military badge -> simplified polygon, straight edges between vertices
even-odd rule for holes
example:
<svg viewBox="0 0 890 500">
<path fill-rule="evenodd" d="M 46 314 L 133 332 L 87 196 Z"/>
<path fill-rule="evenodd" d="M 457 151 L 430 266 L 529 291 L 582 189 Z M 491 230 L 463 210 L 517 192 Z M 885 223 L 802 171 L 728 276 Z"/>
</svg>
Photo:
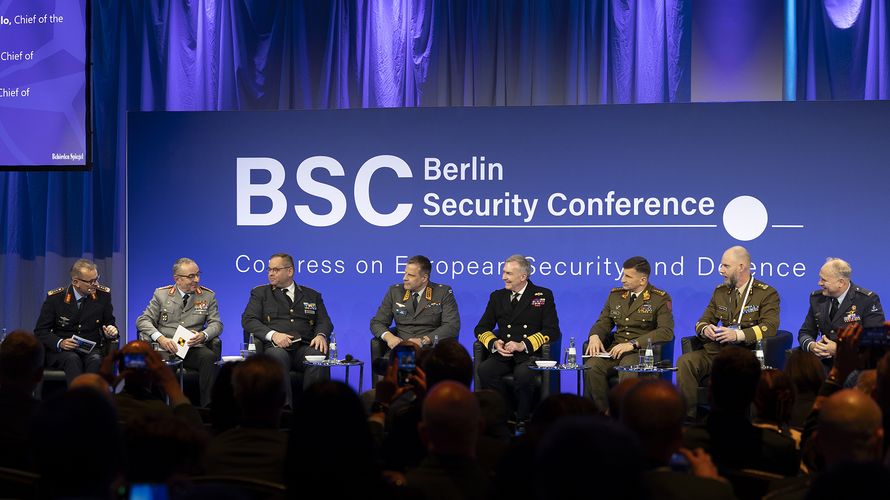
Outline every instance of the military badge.
<svg viewBox="0 0 890 500">
<path fill-rule="evenodd" d="M 312 315 L 316 314 L 317 308 L 316 303 L 303 302 L 304 312 L 308 315 Z"/>
<path fill-rule="evenodd" d="M 718 310 L 722 311 L 726 311 L 729 309 L 725 306 L 719 306 L 718 304 L 717 308 Z"/>
<path fill-rule="evenodd" d="M 532 306 L 537 308 L 541 307 L 545 304 L 546 300 L 546 298 L 542 297 L 536 297 L 532 299 L 531 304 Z"/>
<path fill-rule="evenodd" d="M 652 314 L 653 312 L 653 308 L 651 304 L 645 303 L 647 304 L 643 304 L 640 308 L 639 307 L 637 312 L 641 313 L 642 314 Z"/>
<path fill-rule="evenodd" d="M 209 306 L 207 301 L 197 301 L 194 303 L 195 313 L 201 315 L 206 315 L 208 312 L 208 308 Z"/>
<path fill-rule="evenodd" d="M 743 314 L 747 314 L 759 311 L 759 306 L 757 305 L 749 305 L 743 309 Z"/>
<path fill-rule="evenodd" d="M 71 324 L 71 322 L 70 318 L 62 316 L 59 316 L 57 320 L 57 324 L 61 327 L 66 327 Z"/>
<path fill-rule="evenodd" d="M 877 306 L 877 304 L 872 304 L 871 309 L 870 307 L 870 312 L 877 312 L 879 310 Z"/>
<path fill-rule="evenodd" d="M 857 322 L 861 321 L 861 317 L 860 316 L 855 314 L 856 313 L 852 313 L 847 315 L 844 317 L 844 322 L 847 323 Z"/>
<path fill-rule="evenodd" d="M 161 322 L 162 322 L 166 323 L 169 319 L 169 316 L 167 312 L 166 311 L 161 313 Z"/>
</svg>

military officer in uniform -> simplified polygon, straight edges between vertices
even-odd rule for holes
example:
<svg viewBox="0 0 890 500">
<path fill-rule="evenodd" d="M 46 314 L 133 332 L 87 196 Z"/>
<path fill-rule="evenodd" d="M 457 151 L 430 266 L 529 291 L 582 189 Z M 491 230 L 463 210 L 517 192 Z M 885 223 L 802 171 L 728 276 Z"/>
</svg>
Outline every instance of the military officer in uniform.
<svg viewBox="0 0 890 500">
<path fill-rule="evenodd" d="M 294 281 L 294 263 L 291 255 L 280 253 L 270 257 L 268 268 L 269 284 L 257 286 L 251 291 L 249 301 L 242 316 L 243 329 L 263 343 L 265 353 L 275 358 L 284 366 L 286 382 L 287 404 L 293 406 L 293 400 L 289 374 L 292 369 L 304 372 L 304 387 L 329 378 L 329 368 L 313 366 L 304 367 L 305 355 L 327 355 L 329 334 L 334 330 L 320 293 L 310 288 L 298 285 Z"/>
<path fill-rule="evenodd" d="M 607 372 L 617 365 L 626 366 L 638 364 L 640 348 L 645 349 L 648 343 L 668 342 L 673 339 L 674 323 L 671 298 L 665 291 L 655 288 L 649 281 L 651 266 L 645 258 L 636 255 L 623 263 L 622 286 L 611 291 L 598 319 L 590 329 L 587 352 L 591 357 L 584 363 L 591 368 L 585 372 L 585 386 L 586 396 L 591 398 L 601 411 L 608 409 L 608 389 Z M 619 381 L 637 375 L 632 373 L 620 372 Z M 607 352 L 609 357 L 596 357 Z M 612 336 L 611 342 L 606 342 Z"/>
<path fill-rule="evenodd" d="M 208 347 L 209 342 L 221 334 L 223 325 L 220 319 L 217 302 L 213 291 L 199 284 L 201 275 L 199 267 L 196 262 L 188 258 L 179 258 L 173 265 L 173 276 L 174 284 L 161 287 L 155 290 L 149 304 L 135 322 L 141 338 L 157 343 L 167 352 L 175 355 L 179 346 L 172 340 L 179 325 L 193 332 L 193 337 L 186 342 L 190 347 L 183 361 L 183 367 L 198 371 L 202 407 L 209 406 L 214 378 L 217 354 Z"/>
<path fill-rule="evenodd" d="M 46 362 L 47 367 L 64 370 L 68 384 L 83 372 L 94 373 L 98 372 L 107 341 L 118 337 L 109 288 L 99 285 L 96 265 L 89 260 L 79 259 L 73 265 L 70 271 L 71 282 L 69 286 L 49 291 L 40 313 L 35 330 L 35 335 L 44 345 L 47 351 Z M 91 349 L 74 338 L 75 336 L 97 343 Z"/>
<path fill-rule="evenodd" d="M 392 285 L 387 291 L 380 306 L 369 324 L 373 335 L 385 342 L 391 350 L 403 340 L 411 341 L 420 347 L 430 346 L 434 339 L 456 338 L 459 334 L 460 320 L 457 306 L 451 286 L 433 283 L 429 279 L 432 268 L 430 260 L 426 256 L 418 255 L 407 260 L 402 284 Z"/>
<path fill-rule="evenodd" d="M 677 377 L 679 388 L 686 401 L 688 417 L 693 420 L 696 416 L 698 385 L 710 374 L 713 357 L 724 347 L 730 345 L 741 345 L 753 350 L 756 343 L 766 337 L 775 336 L 779 326 L 779 295 L 775 289 L 751 276 L 750 266 L 751 262 L 750 255 L 744 247 L 734 246 L 725 251 L 718 269 L 725 282 L 716 288 L 706 309 L 695 326 L 696 334 L 703 343 L 704 349 L 684 354 L 679 358 Z"/>
<path fill-rule="evenodd" d="M 801 349 L 814 354 L 830 365 L 836 353 L 836 341 L 839 331 L 851 324 L 859 323 L 866 327 L 877 327 L 883 324 L 885 317 L 878 295 L 871 291 L 853 284 L 851 280 L 852 270 L 848 262 L 838 258 L 828 258 L 819 273 L 819 288 L 810 295 L 810 306 L 805 320 L 799 331 L 798 340 Z"/>
<path fill-rule="evenodd" d="M 552 291 L 535 285 L 528 279 L 531 267 L 529 262 L 523 255 L 513 255 L 506 259 L 503 268 L 502 278 L 505 284 L 504 288 L 491 293 L 485 310 L 474 331 L 478 341 L 492 353 L 477 369 L 482 389 L 493 389 L 509 400 L 502 376 L 513 373 L 518 406 L 516 416 L 520 424 L 528 419 L 532 411 L 533 373 L 528 366 L 541 357 L 541 346 L 556 339 L 560 336 L 559 324 Z"/>
</svg>

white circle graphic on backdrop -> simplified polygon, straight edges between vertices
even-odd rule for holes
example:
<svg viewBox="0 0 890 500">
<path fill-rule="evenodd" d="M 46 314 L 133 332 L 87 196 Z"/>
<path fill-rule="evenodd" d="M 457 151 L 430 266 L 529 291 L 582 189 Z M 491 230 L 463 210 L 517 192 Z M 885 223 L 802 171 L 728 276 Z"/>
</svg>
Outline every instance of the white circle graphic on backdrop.
<svg viewBox="0 0 890 500">
<path fill-rule="evenodd" d="M 730 201 L 726 206 L 723 213 L 723 224 L 728 234 L 737 240 L 744 241 L 750 241 L 760 236 L 768 225 L 768 211 L 762 202 L 753 196 L 739 196 Z"/>
</svg>

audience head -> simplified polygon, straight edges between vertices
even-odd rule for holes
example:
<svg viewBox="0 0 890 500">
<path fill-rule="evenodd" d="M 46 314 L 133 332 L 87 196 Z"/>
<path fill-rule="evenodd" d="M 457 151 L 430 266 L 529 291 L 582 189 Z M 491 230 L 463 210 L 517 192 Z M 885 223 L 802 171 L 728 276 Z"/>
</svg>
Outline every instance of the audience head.
<svg viewBox="0 0 890 500">
<path fill-rule="evenodd" d="M 755 394 L 754 403 L 757 413 L 757 418 L 762 421 L 784 425 L 790 422 L 795 399 L 794 389 L 790 377 L 781 371 L 774 369 L 762 370 Z"/>
<path fill-rule="evenodd" d="M 122 455 L 121 440 L 116 413 L 110 401 L 92 389 L 82 388 L 61 393 L 43 403 L 34 416 L 31 439 L 31 452 L 36 471 L 41 477 L 41 492 L 48 498 L 66 497 L 109 498 L 111 482 L 117 474 Z"/>
<path fill-rule="evenodd" d="M 588 498 L 595 487 L 596 498 L 623 499 L 635 499 L 645 497 L 641 479 L 644 463 L 637 439 L 631 432 L 614 420 L 598 416 L 581 416 L 573 415 L 556 422 L 544 435 L 537 447 L 535 462 L 535 491 L 538 498 Z M 581 478 L 591 478 L 593 473 L 597 479 L 593 482 Z"/>
<path fill-rule="evenodd" d="M 166 412 L 152 411 L 137 415 L 127 422 L 125 432 L 127 455 L 125 476 L 129 483 L 166 483 L 198 473 L 198 469 L 206 442 L 206 437 L 204 433 L 176 416 Z"/>
<path fill-rule="evenodd" d="M 620 420 L 621 407 L 623 399 L 630 390 L 644 379 L 637 377 L 633 377 L 621 381 L 608 392 L 608 402 L 609 406 L 608 411 L 608 415 L 616 420 Z"/>
<path fill-rule="evenodd" d="M 508 411 L 506 402 L 503 396 L 499 392 L 492 390 L 487 389 L 474 392 L 479 404 L 483 423 L 482 434 L 498 438 L 508 438 L 511 436 L 507 425 L 508 415 Z"/>
<path fill-rule="evenodd" d="M 210 414 L 214 432 L 218 433 L 235 427 L 241 423 L 241 409 L 234 396 L 233 381 L 233 370 L 242 362 L 227 362 L 220 365 L 212 389 L 211 397 Z"/>
<path fill-rule="evenodd" d="M 281 411 L 285 402 L 284 371 L 279 362 L 269 356 L 261 355 L 254 355 L 235 365 L 232 376 L 232 381 L 234 397 L 240 407 L 245 423 L 263 424 L 277 426 Z"/>
<path fill-rule="evenodd" d="M 435 454 L 474 457 L 477 440 L 481 424 L 481 413 L 477 399 L 470 391 L 467 386 L 457 382 L 448 380 L 435 385 L 427 395 L 423 403 L 421 421 L 418 425 L 418 431 L 429 452 Z"/>
<path fill-rule="evenodd" d="M 16 388 L 25 393 L 31 393 L 42 379 L 44 364 L 44 347 L 31 333 L 21 330 L 15 330 L 7 335 L 6 339 L 0 344 L 0 385 L 7 388 Z"/>
<path fill-rule="evenodd" d="M 819 424 L 817 436 L 817 448 L 825 460 L 825 464 L 829 467 L 844 462 L 869 462 L 881 460 L 883 448 L 883 430 L 880 409 L 872 398 L 855 389 L 846 389 L 835 393 L 826 399 L 819 414 Z"/>
<path fill-rule="evenodd" d="M 686 410 L 682 397 L 671 383 L 663 380 L 646 380 L 636 385 L 626 393 L 621 406 L 621 422 L 638 437 L 647 459 L 651 462 L 660 466 L 668 463 L 671 456 L 681 447 L 683 436 L 683 426 Z"/>
<path fill-rule="evenodd" d="M 541 435 L 556 422 L 561 419 L 568 416 L 593 416 L 599 413 L 592 401 L 589 399 L 571 394 L 562 393 L 551 395 L 543 400 L 533 414 L 528 427 L 529 434 L 537 435 Z"/>
<path fill-rule="evenodd" d="M 797 394 L 816 394 L 824 381 L 826 376 L 824 366 L 817 356 L 809 352 L 804 351 L 800 349 L 794 349 L 789 357 L 784 370 L 791 380 Z"/>
<path fill-rule="evenodd" d="M 110 400 L 112 396 L 111 387 L 105 379 L 99 375 L 94 373 L 83 373 L 70 382 L 69 390 L 81 389 L 82 388 L 93 390 Z"/>
<path fill-rule="evenodd" d="M 473 377 L 473 368 L 472 359 L 466 349 L 455 339 L 442 339 L 435 347 L 430 350 L 430 354 L 423 361 L 422 367 L 426 375 L 427 386 L 431 388 L 438 383 L 447 380 L 454 380 L 469 388 Z"/>
<path fill-rule="evenodd" d="M 877 381 L 877 373 L 876 369 L 868 369 L 860 372 L 856 381 L 856 389 L 867 395 L 874 397 Z"/>
<path fill-rule="evenodd" d="M 742 414 L 747 413 L 754 398 L 761 372 L 760 364 L 751 350 L 736 346 L 725 347 L 714 359 L 710 379 L 709 395 L 714 410 Z"/>
</svg>

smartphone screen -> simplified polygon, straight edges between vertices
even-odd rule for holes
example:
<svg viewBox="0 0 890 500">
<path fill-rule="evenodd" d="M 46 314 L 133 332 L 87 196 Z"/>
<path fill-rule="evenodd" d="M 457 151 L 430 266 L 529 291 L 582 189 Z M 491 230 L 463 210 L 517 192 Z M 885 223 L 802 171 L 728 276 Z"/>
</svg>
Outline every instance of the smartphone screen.
<svg viewBox="0 0 890 500">
<path fill-rule="evenodd" d="M 146 359 L 144 353 L 126 353 L 123 358 L 123 362 L 124 368 L 131 369 L 142 369 L 146 368 Z"/>
<path fill-rule="evenodd" d="M 401 386 L 409 385 L 408 376 L 415 372 L 416 366 L 415 351 L 409 347 L 397 348 L 396 357 L 398 364 L 398 385 Z"/>
<path fill-rule="evenodd" d="M 864 328 L 859 337 L 859 347 L 866 348 L 886 348 L 890 347 L 890 336 L 888 336 L 887 327 L 880 325 L 881 326 L 869 327 Z"/>
<path fill-rule="evenodd" d="M 137 483 L 131 485 L 129 488 L 129 500 L 167 500 L 169 496 L 166 484 L 146 483 Z"/>
</svg>

